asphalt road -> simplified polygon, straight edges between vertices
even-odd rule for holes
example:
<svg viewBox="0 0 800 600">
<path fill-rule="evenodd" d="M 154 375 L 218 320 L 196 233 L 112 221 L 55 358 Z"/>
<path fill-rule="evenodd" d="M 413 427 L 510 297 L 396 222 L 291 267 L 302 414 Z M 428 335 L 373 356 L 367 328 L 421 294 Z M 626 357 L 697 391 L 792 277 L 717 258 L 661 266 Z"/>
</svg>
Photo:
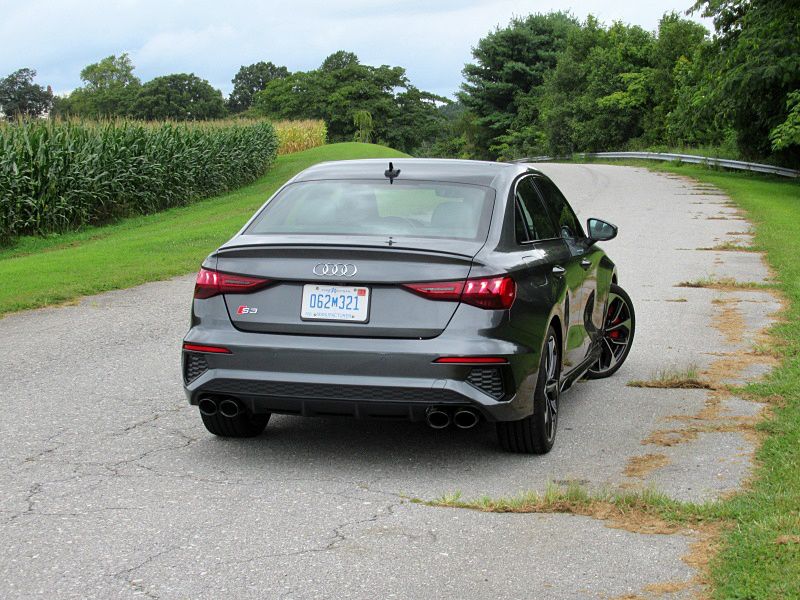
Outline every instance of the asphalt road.
<svg viewBox="0 0 800 600">
<path fill-rule="evenodd" d="M 15 314 L 0 320 L 0 597 L 5 598 L 384 598 L 549 598 L 682 597 L 694 591 L 694 572 L 685 558 L 694 539 L 692 531 L 672 535 L 635 533 L 594 518 L 559 514 L 495 514 L 422 506 L 407 498 L 431 499 L 458 490 L 466 497 L 507 495 L 577 481 L 591 488 L 656 488 L 680 499 L 707 500 L 736 489 L 748 475 L 753 441 L 736 428 L 706 426 L 701 433 L 674 433 L 690 421 L 747 420 L 761 408 L 733 397 L 718 398 L 703 390 L 666 390 L 626 387 L 629 380 L 652 378 L 657 369 L 696 366 L 718 381 L 747 379 L 770 365 L 736 360 L 752 344 L 778 304 L 767 293 L 674 287 L 682 281 L 712 277 L 761 282 L 770 276 L 757 253 L 701 250 L 729 240 L 746 243 L 749 227 L 717 192 L 682 179 L 632 168 L 597 165 L 540 165 L 568 195 L 581 218 L 600 216 L 620 225 L 620 237 L 604 246 L 619 265 L 620 281 L 636 303 L 638 329 L 634 348 L 625 366 L 610 380 L 580 383 L 564 397 L 557 448 L 544 457 L 507 455 L 497 449 L 492 426 L 436 432 L 421 424 L 273 417 L 263 437 L 242 441 L 218 439 L 208 434 L 181 392 L 180 341 L 186 329 L 193 276 L 86 298 L 76 305 Z M 676 443 L 653 442 L 653 432 L 666 429 Z"/>
</svg>

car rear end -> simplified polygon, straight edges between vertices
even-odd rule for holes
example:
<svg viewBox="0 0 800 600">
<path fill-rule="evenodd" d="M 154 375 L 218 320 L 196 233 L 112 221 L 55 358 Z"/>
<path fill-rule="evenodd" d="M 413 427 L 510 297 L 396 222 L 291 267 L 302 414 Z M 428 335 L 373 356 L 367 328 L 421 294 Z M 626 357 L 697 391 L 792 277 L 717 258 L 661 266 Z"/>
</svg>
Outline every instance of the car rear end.
<svg viewBox="0 0 800 600">
<path fill-rule="evenodd" d="M 524 388 L 537 363 L 529 348 L 514 340 L 508 314 L 516 296 L 515 281 L 502 273 L 488 273 L 473 261 L 486 242 L 494 213 L 499 210 L 495 190 L 488 186 L 434 181 L 369 179 L 327 180 L 292 182 L 267 203 L 242 232 L 207 259 L 198 275 L 190 329 L 184 341 L 183 370 L 185 387 L 190 402 L 212 410 L 230 398 L 252 414 L 340 415 L 377 418 L 428 419 L 433 426 L 460 415 L 455 423 L 468 427 L 478 420 L 516 420 L 531 414 L 532 407 Z"/>
</svg>

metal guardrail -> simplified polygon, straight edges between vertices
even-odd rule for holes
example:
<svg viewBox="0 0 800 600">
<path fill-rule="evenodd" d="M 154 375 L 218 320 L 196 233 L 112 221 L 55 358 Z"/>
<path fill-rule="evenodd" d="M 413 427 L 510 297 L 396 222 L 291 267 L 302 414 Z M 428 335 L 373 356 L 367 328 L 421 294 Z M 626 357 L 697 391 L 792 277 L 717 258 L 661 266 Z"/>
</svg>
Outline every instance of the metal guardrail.
<svg viewBox="0 0 800 600">
<path fill-rule="evenodd" d="M 752 171 L 795 178 L 800 177 L 800 171 L 779 166 L 702 156 L 668 153 L 646 152 L 598 152 L 594 153 L 579 153 L 574 156 L 585 158 L 634 159 L 669 161 L 677 161 L 731 169 Z M 543 162 L 547 161 L 568 159 L 572 157 L 557 158 L 546 156 L 538 156 L 516 160 L 512 162 Z"/>
</svg>

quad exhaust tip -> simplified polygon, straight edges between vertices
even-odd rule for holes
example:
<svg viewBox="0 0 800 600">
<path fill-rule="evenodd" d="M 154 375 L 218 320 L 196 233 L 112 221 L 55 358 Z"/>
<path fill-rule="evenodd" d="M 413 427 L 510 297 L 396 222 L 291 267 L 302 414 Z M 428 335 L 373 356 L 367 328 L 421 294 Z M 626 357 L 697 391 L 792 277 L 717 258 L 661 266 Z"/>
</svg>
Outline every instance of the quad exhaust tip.
<svg viewBox="0 0 800 600">
<path fill-rule="evenodd" d="M 242 412 L 242 408 L 237 400 L 230 398 L 226 398 L 219 400 L 212 397 L 203 397 L 198 402 L 198 407 L 201 414 L 207 416 L 214 416 L 218 414 L 227 418 L 235 418 Z"/>
<path fill-rule="evenodd" d="M 223 399 L 219 404 L 219 413 L 223 416 L 227 418 L 235 418 L 240 414 L 241 410 L 239 403 L 235 400 L 231 399 Z"/>
<path fill-rule="evenodd" d="M 480 418 L 477 412 L 470 408 L 462 408 L 458 409 L 451 415 L 451 411 L 437 407 L 431 407 L 426 413 L 426 422 L 428 426 L 434 429 L 442 429 L 446 428 L 452 423 L 457 427 L 461 429 L 470 429 L 476 426 L 479 422 Z"/>
<path fill-rule="evenodd" d="M 438 408 L 431 408 L 426 413 L 426 421 L 429 426 L 434 429 L 443 429 L 449 426 L 451 419 L 448 413 Z"/>
<path fill-rule="evenodd" d="M 463 409 L 458 411 L 454 414 L 453 421 L 456 426 L 461 429 L 469 429 L 477 425 L 479 418 L 477 413 L 470 409 Z"/>
<path fill-rule="evenodd" d="M 214 399 L 207 397 L 203 397 L 198 401 L 198 406 L 200 413 L 206 416 L 212 416 L 216 415 L 218 411 L 218 407 L 216 402 Z"/>
</svg>

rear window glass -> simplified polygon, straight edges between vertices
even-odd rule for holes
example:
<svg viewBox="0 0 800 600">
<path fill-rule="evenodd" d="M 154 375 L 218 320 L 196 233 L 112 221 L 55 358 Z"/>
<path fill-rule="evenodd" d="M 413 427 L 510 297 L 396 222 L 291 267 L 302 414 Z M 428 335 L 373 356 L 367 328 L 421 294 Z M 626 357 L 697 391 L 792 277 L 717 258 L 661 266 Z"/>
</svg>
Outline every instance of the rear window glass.
<svg viewBox="0 0 800 600">
<path fill-rule="evenodd" d="M 277 196 L 271 200 L 244 233 L 249 234 L 300 234 L 379 235 L 466 239 L 473 240 L 486 238 L 495 193 L 489 188 L 472 185 L 422 181 L 388 181 L 324 180 L 290 184 Z"/>
</svg>

